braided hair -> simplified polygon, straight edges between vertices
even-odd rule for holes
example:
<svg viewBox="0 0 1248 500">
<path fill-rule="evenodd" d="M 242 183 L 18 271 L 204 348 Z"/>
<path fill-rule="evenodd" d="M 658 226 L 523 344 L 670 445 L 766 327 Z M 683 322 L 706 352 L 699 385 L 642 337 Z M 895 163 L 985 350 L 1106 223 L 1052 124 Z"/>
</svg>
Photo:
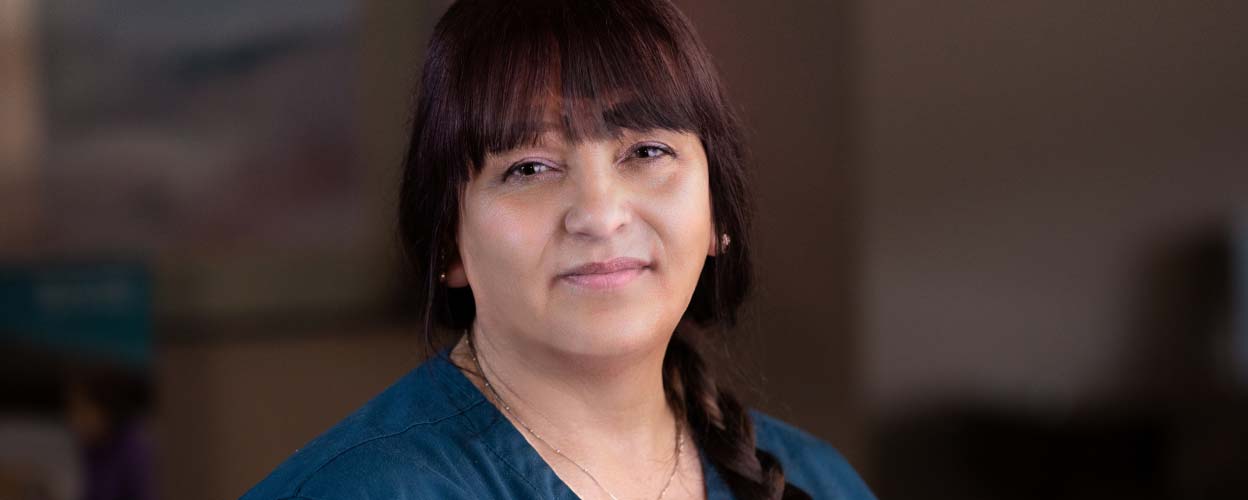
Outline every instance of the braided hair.
<svg viewBox="0 0 1248 500">
<path fill-rule="evenodd" d="M 777 458 L 756 447 L 753 424 L 745 406 L 714 378 L 697 346 L 708 336 L 728 331 L 735 324 L 737 311 L 751 288 L 750 223 L 752 215 L 742 128 L 708 53 L 687 18 L 668 0 L 459 0 L 451 6 L 434 28 L 416 95 L 411 135 L 403 170 L 399 203 L 399 235 L 414 284 L 412 300 L 419 305 L 429 350 L 437 352 L 434 331 L 459 332 L 471 325 L 476 313 L 471 289 L 443 287 L 438 278 L 456 252 L 455 237 L 464 186 L 472 174 L 479 173 L 486 155 L 533 143 L 540 133 L 542 106 L 550 95 L 558 95 L 567 135 L 573 140 L 607 136 L 619 128 L 676 130 L 697 133 L 706 152 L 714 233 L 730 235 L 732 244 L 706 260 L 688 307 L 668 347 L 663 364 L 665 395 L 678 417 L 689 421 L 694 439 L 739 499 L 810 498 L 787 482 Z M 627 106 L 605 108 L 618 100 L 627 100 Z"/>
</svg>

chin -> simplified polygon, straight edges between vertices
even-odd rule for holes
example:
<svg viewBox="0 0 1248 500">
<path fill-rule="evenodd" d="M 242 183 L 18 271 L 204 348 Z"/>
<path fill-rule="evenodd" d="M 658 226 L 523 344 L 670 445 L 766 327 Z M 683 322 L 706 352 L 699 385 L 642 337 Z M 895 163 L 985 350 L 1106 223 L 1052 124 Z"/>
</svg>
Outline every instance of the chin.
<svg viewBox="0 0 1248 500">
<path fill-rule="evenodd" d="M 563 323 L 550 331 L 564 332 L 554 339 L 562 350 L 573 356 L 604 358 L 625 358 L 648 354 L 656 349 L 664 350 L 674 327 L 665 327 L 663 322 L 654 320 L 656 313 L 641 319 L 635 314 L 621 315 L 599 313 L 590 315 L 580 320 Z"/>
</svg>

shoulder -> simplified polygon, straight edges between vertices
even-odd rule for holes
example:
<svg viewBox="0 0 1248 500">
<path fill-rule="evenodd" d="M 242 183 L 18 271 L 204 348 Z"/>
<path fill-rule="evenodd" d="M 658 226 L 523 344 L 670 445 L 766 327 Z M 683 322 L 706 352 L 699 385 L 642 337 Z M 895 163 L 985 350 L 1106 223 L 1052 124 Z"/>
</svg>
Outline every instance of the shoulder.
<svg viewBox="0 0 1248 500">
<path fill-rule="evenodd" d="M 452 470 L 446 464 L 457 459 L 446 452 L 457 448 L 450 443 L 461 438 L 455 417 L 484 401 L 448 397 L 447 391 L 457 390 L 454 384 L 439 382 L 442 370 L 435 370 L 426 362 L 410 372 L 349 416 L 296 451 L 265 478 L 244 494 L 241 500 L 334 500 L 354 498 L 388 498 L 396 495 L 395 485 L 404 485 L 404 491 L 426 495 L 419 498 L 468 498 L 443 471 Z"/>
<path fill-rule="evenodd" d="M 751 409 L 750 415 L 754 423 L 757 447 L 775 456 L 783 466 L 787 481 L 819 498 L 827 498 L 861 500 L 871 500 L 875 498 L 859 475 L 844 457 L 830 444 L 790 424 L 757 410 Z"/>
</svg>

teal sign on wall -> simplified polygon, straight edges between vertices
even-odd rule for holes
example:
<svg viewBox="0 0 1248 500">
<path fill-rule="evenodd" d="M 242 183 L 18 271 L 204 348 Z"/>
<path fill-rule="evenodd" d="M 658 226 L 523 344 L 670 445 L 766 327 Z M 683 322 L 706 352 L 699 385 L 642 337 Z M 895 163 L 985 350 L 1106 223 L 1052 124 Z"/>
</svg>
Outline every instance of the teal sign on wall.
<svg viewBox="0 0 1248 500">
<path fill-rule="evenodd" d="M 139 264 L 117 263 L 56 263 L 52 264 L 0 265 L 0 343 L 20 343 L 35 349 L 45 349 L 72 357 L 84 357 L 142 367 L 151 363 L 151 280 L 145 267 Z"/>
</svg>

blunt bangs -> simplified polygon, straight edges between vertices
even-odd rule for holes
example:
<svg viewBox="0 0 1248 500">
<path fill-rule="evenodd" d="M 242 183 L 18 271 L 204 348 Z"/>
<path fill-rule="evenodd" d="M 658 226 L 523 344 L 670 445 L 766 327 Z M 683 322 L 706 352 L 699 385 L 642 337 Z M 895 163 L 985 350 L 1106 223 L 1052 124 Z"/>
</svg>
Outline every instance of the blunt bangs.
<svg viewBox="0 0 1248 500">
<path fill-rule="evenodd" d="M 458 137 L 474 173 L 480 171 L 485 155 L 534 144 L 546 132 L 555 131 L 571 142 L 616 137 L 622 129 L 644 130 L 667 129 L 705 135 L 715 113 L 715 81 L 677 49 L 695 38 L 692 33 L 668 31 L 682 25 L 679 12 L 662 3 L 656 14 L 673 19 L 655 19 L 654 9 L 639 10 L 635 1 L 584 1 L 580 2 L 543 2 L 525 7 L 515 2 L 497 2 L 489 15 L 466 21 L 474 25 L 456 29 L 467 37 L 462 42 L 461 66 L 449 68 L 450 112 L 458 111 L 461 119 L 440 121 L 460 126 L 450 134 Z"/>
</svg>

